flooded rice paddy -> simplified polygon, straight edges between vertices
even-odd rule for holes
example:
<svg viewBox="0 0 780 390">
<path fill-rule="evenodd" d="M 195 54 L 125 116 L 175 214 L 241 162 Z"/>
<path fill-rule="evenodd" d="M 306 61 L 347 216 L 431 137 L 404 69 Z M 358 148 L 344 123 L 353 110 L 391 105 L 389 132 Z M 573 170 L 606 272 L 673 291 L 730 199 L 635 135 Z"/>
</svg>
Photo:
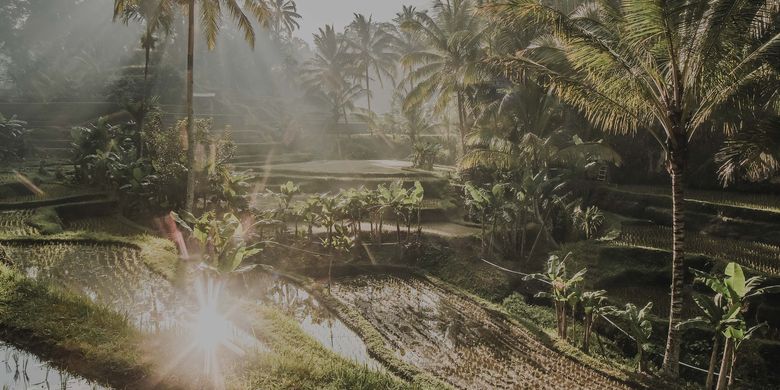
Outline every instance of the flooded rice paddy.
<svg viewBox="0 0 780 390">
<path fill-rule="evenodd" d="M 0 342 L 0 364 L 0 389 L 28 389 L 32 390 L 43 389 L 80 390 L 89 390 L 106 389 L 104 387 L 54 367 L 34 355 L 11 346 Z"/>
<path fill-rule="evenodd" d="M 303 331 L 318 341 L 324 346 L 342 357 L 374 370 L 382 370 L 383 366 L 369 355 L 367 347 L 361 338 L 314 297 L 305 290 L 283 278 L 276 277 L 265 272 L 254 272 L 244 276 L 243 280 L 247 296 L 253 298 L 258 304 L 271 304 L 279 308 L 297 321 Z"/>
<path fill-rule="evenodd" d="M 8 241 L 3 243 L 7 257 L 11 263 L 28 277 L 42 281 L 86 297 L 93 301 L 125 315 L 139 329 L 152 333 L 170 329 L 176 330 L 181 324 L 191 322 L 194 311 L 192 292 L 177 288 L 161 276 L 149 270 L 143 262 L 136 248 L 115 244 L 72 242 L 45 242 Z M 242 277 L 244 291 L 235 294 L 260 304 L 276 306 L 295 319 L 304 331 L 332 351 L 348 359 L 377 370 L 382 368 L 381 364 L 369 356 L 365 345 L 359 336 L 303 289 L 285 280 L 274 277 L 264 272 L 252 272 Z M 232 337 L 243 348 L 264 349 L 263 344 L 243 330 L 232 327 Z"/>
<path fill-rule="evenodd" d="M 545 389 L 619 389 L 628 387 L 603 374 L 576 362 L 547 347 L 528 331 L 485 309 L 473 301 L 445 290 L 419 278 L 379 275 L 345 278 L 334 285 L 332 292 L 334 296 L 346 304 L 355 307 L 385 338 L 401 359 L 424 369 L 459 388 L 478 389 L 513 389 L 522 388 Z"/>
<path fill-rule="evenodd" d="M 149 270 L 140 258 L 139 251 L 134 247 L 115 244 L 57 241 L 35 243 L 31 242 L 8 241 L 3 243 L 8 261 L 23 273 L 29 277 L 87 297 L 91 300 L 126 315 L 131 322 L 140 329 L 146 331 L 159 331 L 170 328 L 183 314 L 184 306 L 174 287 L 165 279 Z"/>
</svg>

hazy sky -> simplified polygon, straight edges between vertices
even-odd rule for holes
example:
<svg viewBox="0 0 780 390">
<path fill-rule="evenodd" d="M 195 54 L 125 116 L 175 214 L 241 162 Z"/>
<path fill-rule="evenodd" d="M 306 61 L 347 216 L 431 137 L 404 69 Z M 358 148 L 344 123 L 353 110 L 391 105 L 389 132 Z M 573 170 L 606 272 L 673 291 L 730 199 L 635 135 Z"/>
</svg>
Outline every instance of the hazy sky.
<svg viewBox="0 0 780 390">
<path fill-rule="evenodd" d="M 432 0 L 296 0 L 299 12 L 302 16 L 301 28 L 296 35 L 308 42 L 312 42 L 312 34 L 326 24 L 334 24 L 337 31 L 342 30 L 352 19 L 354 13 L 361 13 L 374 16 L 374 20 L 381 21 L 388 21 L 393 18 L 403 5 L 414 5 L 421 9 L 427 8 Z"/>
</svg>

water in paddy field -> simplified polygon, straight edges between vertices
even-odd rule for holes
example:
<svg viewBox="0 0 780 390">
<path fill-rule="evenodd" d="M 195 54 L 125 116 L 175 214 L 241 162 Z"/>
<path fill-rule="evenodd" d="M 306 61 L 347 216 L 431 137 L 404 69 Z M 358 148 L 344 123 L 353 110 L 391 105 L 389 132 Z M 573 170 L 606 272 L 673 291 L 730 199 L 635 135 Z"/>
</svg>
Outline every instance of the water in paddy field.
<svg viewBox="0 0 780 390">
<path fill-rule="evenodd" d="M 153 332 L 170 328 L 181 315 L 184 307 L 181 303 L 181 298 L 170 283 L 161 276 L 150 271 L 140 258 L 138 250 L 129 246 L 64 242 L 23 243 L 5 242 L 4 246 L 7 256 L 16 268 L 29 277 L 43 282 L 47 282 L 86 297 L 95 302 L 106 305 L 116 311 L 127 315 L 131 322 L 141 330 Z"/>
<path fill-rule="evenodd" d="M 48 389 L 89 390 L 106 388 L 51 366 L 34 355 L 11 346 L 0 342 L 0 359 L 2 359 L 2 366 L 0 370 L 0 389 Z"/>
<path fill-rule="evenodd" d="M 472 300 L 446 290 L 420 278 L 377 275 L 342 279 L 333 286 L 332 293 L 336 298 L 358 310 L 385 338 L 401 359 L 424 369 L 459 388 L 479 388 L 510 389 L 523 388 L 546 389 L 577 388 L 582 389 L 620 389 L 626 386 L 592 369 L 577 363 L 544 345 L 525 329 L 482 307 Z"/>
<path fill-rule="evenodd" d="M 263 304 L 271 304 L 278 307 L 297 321 L 303 331 L 340 356 L 377 371 L 383 370 L 383 365 L 371 357 L 365 344 L 360 337 L 313 296 L 298 286 L 282 278 L 275 277 L 265 272 L 254 272 L 244 276 L 244 284 L 248 291 L 248 296 Z"/>
</svg>

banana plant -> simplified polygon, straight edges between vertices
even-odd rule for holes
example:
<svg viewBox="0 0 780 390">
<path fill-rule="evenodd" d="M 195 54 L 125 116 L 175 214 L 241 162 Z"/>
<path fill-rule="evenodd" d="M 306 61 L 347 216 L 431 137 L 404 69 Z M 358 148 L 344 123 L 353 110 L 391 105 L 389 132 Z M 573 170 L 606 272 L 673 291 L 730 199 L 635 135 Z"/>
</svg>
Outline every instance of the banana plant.
<svg viewBox="0 0 780 390">
<path fill-rule="evenodd" d="M 329 245 L 333 243 L 334 231 L 335 227 L 340 220 L 339 199 L 338 195 L 321 194 L 315 197 L 316 203 L 319 207 L 319 222 L 326 230 L 326 240 Z"/>
<path fill-rule="evenodd" d="M 724 276 L 718 276 L 696 271 L 696 281 L 703 283 L 709 287 L 716 295 L 716 299 L 721 300 L 724 313 L 721 319 L 719 328 L 725 339 L 725 343 L 716 390 L 725 389 L 733 383 L 733 370 L 736 362 L 738 349 L 762 325 L 748 327 L 744 314 L 747 310 L 751 301 L 765 294 L 780 292 L 780 285 L 767 286 L 761 287 L 765 282 L 765 278 L 757 276 L 746 279 L 744 272 L 739 264 L 730 261 L 724 271 Z"/>
<path fill-rule="evenodd" d="M 320 215 L 321 206 L 318 200 L 318 197 L 314 196 L 315 197 L 310 197 L 303 201 L 297 203 L 295 207 L 296 212 L 307 226 L 307 233 L 310 240 L 313 236 L 313 229 L 315 226 L 319 226 L 321 220 Z"/>
<path fill-rule="evenodd" d="M 486 225 L 487 218 L 490 202 L 490 194 L 486 189 L 478 187 L 469 182 L 464 185 L 465 199 L 465 203 L 468 208 L 477 212 L 480 216 L 480 227 L 481 235 L 480 233 L 481 246 L 484 252 L 485 247 Z"/>
<path fill-rule="evenodd" d="M 343 214 L 348 220 L 348 225 L 352 231 L 352 235 L 359 241 L 362 234 L 362 229 L 361 222 L 367 212 L 368 203 L 365 195 L 367 191 L 362 185 L 360 188 L 351 188 L 347 190 L 342 190 L 339 197 L 340 201 L 339 207 Z"/>
<path fill-rule="evenodd" d="M 722 294 L 717 294 L 713 297 L 698 294 L 693 296 L 694 301 L 701 311 L 702 315 L 681 322 L 678 326 L 684 330 L 696 327 L 707 329 L 713 331 L 712 346 L 705 385 L 705 390 L 709 390 L 713 389 L 715 368 L 717 363 L 723 336 L 721 332 L 723 331 L 723 318 L 726 313 Z"/>
<path fill-rule="evenodd" d="M 599 290 L 597 291 L 586 291 L 580 294 L 580 302 L 582 306 L 584 314 L 583 321 L 583 338 L 582 349 L 584 353 L 589 353 L 590 341 L 594 326 L 599 317 L 615 309 L 607 304 L 606 290 Z"/>
<path fill-rule="evenodd" d="M 330 291 L 332 276 L 332 270 L 333 258 L 336 256 L 345 256 L 355 247 L 355 239 L 351 236 L 348 228 L 342 225 L 337 224 L 334 228 L 334 233 L 331 237 L 321 239 L 323 247 L 330 253 L 328 271 L 328 291 Z"/>
<path fill-rule="evenodd" d="M 411 232 L 411 227 L 414 219 L 416 215 L 416 221 L 418 233 L 419 234 L 421 230 L 421 215 L 422 203 L 424 199 L 424 189 L 419 181 L 415 181 L 414 186 L 407 191 L 401 205 L 403 218 L 407 229 L 407 236 L 409 236 Z"/>
<path fill-rule="evenodd" d="M 244 261 L 261 252 L 260 244 L 250 244 L 253 234 L 253 226 L 245 226 L 237 216 L 229 212 L 223 214 L 219 216 L 213 211 L 208 211 L 198 218 L 188 213 L 180 215 L 174 213 L 174 218 L 181 227 L 190 233 L 191 237 L 198 243 L 201 251 L 202 268 L 215 273 L 219 276 L 227 276 L 232 274 L 246 272 L 254 268 L 254 265 L 245 265 Z"/>
<path fill-rule="evenodd" d="M 626 304 L 624 310 L 614 309 L 610 310 L 607 314 L 621 319 L 627 326 L 627 331 L 634 340 L 636 344 L 637 352 L 636 359 L 639 372 L 646 372 L 647 370 L 645 358 L 645 354 L 652 346 L 650 339 L 652 332 L 651 311 L 653 306 L 653 302 L 649 302 L 641 309 L 631 303 Z"/>
<path fill-rule="evenodd" d="M 546 298 L 553 300 L 556 313 L 558 337 L 563 340 L 567 340 L 567 331 L 568 327 L 567 318 L 567 307 L 575 303 L 578 298 L 578 294 L 576 287 L 584 278 L 587 269 L 583 269 L 577 272 L 573 275 L 569 277 L 566 267 L 566 262 L 572 255 L 571 251 L 563 259 L 553 253 L 548 259 L 545 272 L 527 275 L 523 280 L 538 280 L 550 286 L 549 292 L 540 292 L 536 294 L 537 297 Z"/>
</svg>

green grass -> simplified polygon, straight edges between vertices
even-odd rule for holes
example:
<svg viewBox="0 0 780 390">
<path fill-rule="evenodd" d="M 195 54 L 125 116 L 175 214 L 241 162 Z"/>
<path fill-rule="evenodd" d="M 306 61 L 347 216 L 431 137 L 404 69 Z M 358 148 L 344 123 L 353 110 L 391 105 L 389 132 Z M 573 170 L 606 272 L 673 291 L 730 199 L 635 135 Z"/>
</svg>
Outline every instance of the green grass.
<svg viewBox="0 0 780 390">
<path fill-rule="evenodd" d="M 23 277 L 15 271 L 4 266 L 0 266 L 0 333 L 3 339 L 46 358 L 62 363 L 66 368 L 92 380 L 107 381 L 113 386 L 122 387 L 132 384 L 137 387 L 144 387 L 147 380 L 153 376 L 153 369 L 144 357 L 142 337 L 122 316 L 103 307 L 96 306 L 86 298 L 72 295 Z M 162 384 L 159 388 L 168 388 Z"/>
<path fill-rule="evenodd" d="M 62 233 L 63 231 L 63 223 L 56 211 L 53 207 L 44 207 L 35 210 L 27 221 L 28 224 L 36 229 L 40 234 L 47 235 Z"/>
<path fill-rule="evenodd" d="M 169 280 L 175 280 L 181 272 L 181 263 L 174 244 L 167 240 L 162 238 L 146 234 L 128 237 L 114 236 L 106 233 L 77 231 L 79 232 L 67 232 L 46 236 L 29 236 L 21 237 L 11 234 L 0 234 L 0 242 L 39 243 L 74 242 L 88 244 L 95 243 L 108 245 L 115 244 L 121 246 L 128 246 L 137 250 L 144 264 L 152 270 Z"/>
<path fill-rule="evenodd" d="M 271 348 L 271 352 L 253 354 L 235 376 L 231 375 L 228 387 L 238 389 L 397 389 L 406 389 L 414 387 L 390 374 L 373 371 L 356 363 L 344 359 L 327 350 L 318 342 L 302 332 L 296 322 L 275 308 L 253 306 L 249 309 L 256 319 L 252 326 L 255 334 Z"/>
</svg>

